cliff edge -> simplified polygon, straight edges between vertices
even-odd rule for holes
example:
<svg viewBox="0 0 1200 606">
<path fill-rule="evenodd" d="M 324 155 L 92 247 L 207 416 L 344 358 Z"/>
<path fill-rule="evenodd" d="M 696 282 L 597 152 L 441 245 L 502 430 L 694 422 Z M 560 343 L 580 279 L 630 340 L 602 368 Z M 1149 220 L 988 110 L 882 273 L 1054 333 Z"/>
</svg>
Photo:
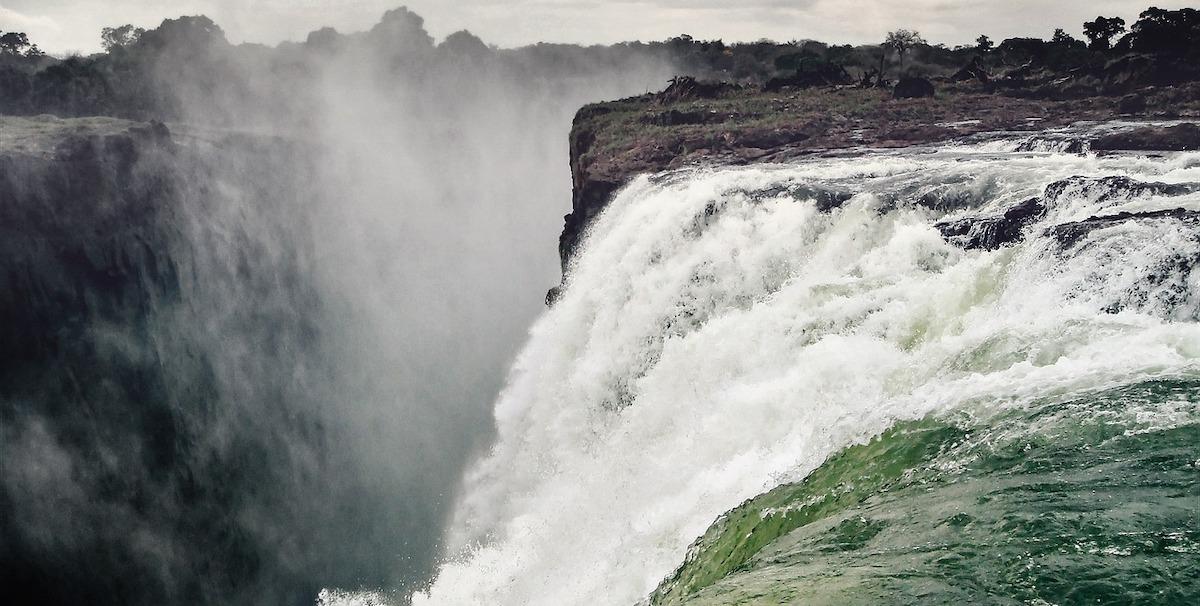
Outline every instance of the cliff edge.
<svg viewBox="0 0 1200 606">
<path fill-rule="evenodd" d="M 1200 116 L 1200 83 L 1188 82 L 1166 86 L 1127 84 L 1106 89 L 1082 89 L 1061 79 L 1034 89 L 1012 88 L 996 91 L 996 85 L 978 80 L 926 82 L 932 86 L 932 96 L 905 98 L 895 90 L 872 87 L 841 86 L 760 90 L 682 78 L 673 81 L 664 91 L 616 101 L 588 105 L 577 111 L 570 136 L 570 164 L 573 188 L 572 208 L 560 237 L 559 251 L 565 280 L 572 259 L 591 220 L 598 216 L 616 191 L 635 175 L 694 165 L 730 165 L 783 161 L 809 154 L 842 154 L 865 148 L 896 148 L 956 139 L 989 132 L 1026 132 L 1034 134 L 1082 121 L 1191 119 Z M 1093 147 L 1106 150 L 1179 148 L 1185 142 L 1163 143 L 1151 128 L 1141 141 L 1109 138 Z M 547 294 L 549 304 L 558 294 L 558 286 Z"/>
</svg>

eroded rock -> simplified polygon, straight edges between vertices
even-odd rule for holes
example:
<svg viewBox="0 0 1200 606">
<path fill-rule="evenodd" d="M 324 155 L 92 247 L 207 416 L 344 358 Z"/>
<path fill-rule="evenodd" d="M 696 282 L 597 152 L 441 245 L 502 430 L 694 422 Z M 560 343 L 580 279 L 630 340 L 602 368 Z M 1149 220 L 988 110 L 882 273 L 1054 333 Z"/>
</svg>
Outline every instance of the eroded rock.
<svg viewBox="0 0 1200 606">
<path fill-rule="evenodd" d="M 1200 227 L 1200 211 L 1178 208 L 1141 212 L 1121 212 L 1109 215 L 1091 217 L 1087 219 L 1053 226 L 1048 231 L 1063 249 L 1073 247 L 1094 231 L 1122 224 L 1131 221 L 1160 220 L 1167 219 L 1180 221 Z"/>
<path fill-rule="evenodd" d="M 893 96 L 895 99 L 926 98 L 935 96 L 935 89 L 933 83 L 924 78 L 914 77 L 904 77 L 898 82 L 893 90 Z"/>
<path fill-rule="evenodd" d="M 1101 151 L 1189 151 L 1200 150 L 1200 127 L 1193 123 L 1185 123 L 1167 127 L 1147 127 L 1101 136 L 1092 141 L 1091 149 Z"/>
<path fill-rule="evenodd" d="M 1046 209 L 1039 198 L 1031 198 L 1009 209 L 999 216 L 971 218 L 939 223 L 935 226 L 947 240 L 965 249 L 995 250 L 1007 244 L 1022 241 L 1025 228 L 1035 223 L 1044 216 Z"/>
</svg>

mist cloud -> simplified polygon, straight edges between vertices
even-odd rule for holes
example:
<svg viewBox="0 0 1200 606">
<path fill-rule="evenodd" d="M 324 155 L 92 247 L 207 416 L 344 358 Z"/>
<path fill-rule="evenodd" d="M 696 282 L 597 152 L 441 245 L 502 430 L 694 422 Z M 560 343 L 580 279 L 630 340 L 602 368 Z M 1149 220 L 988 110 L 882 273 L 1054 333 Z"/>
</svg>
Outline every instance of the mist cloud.
<svg viewBox="0 0 1200 606">
<path fill-rule="evenodd" d="M 586 102 L 644 92 L 675 74 L 672 66 L 646 49 L 553 47 L 497 51 L 465 32 L 438 44 L 415 13 L 396 9 L 363 33 L 320 32 L 305 43 L 269 48 L 231 46 L 206 19 L 173 20 L 112 59 L 148 96 L 121 97 L 115 105 L 149 103 L 142 111 L 166 117 L 178 147 L 135 153 L 128 169 L 76 179 L 82 190 L 60 199 L 36 190 L 23 201 L 50 199 L 69 208 L 96 192 L 133 191 L 96 207 L 124 209 L 111 219 L 120 238 L 86 237 L 72 224 L 63 245 L 86 259 L 133 258 L 109 301 L 98 307 L 84 287 L 82 312 L 47 320 L 48 331 L 78 325 L 65 355 L 43 359 L 31 351 L 0 387 L 1 535 L 0 562 L 41 592 L 44 603 L 136 603 L 245 604 L 302 602 L 321 587 L 412 587 L 434 570 L 466 462 L 488 446 L 494 429 L 490 406 L 533 318 L 544 310 L 544 289 L 558 281 L 557 237 L 571 200 L 566 137 L 574 111 Z M 38 280 L 62 282 L 73 268 L 37 261 Z M 101 139 L 81 147 L 82 157 L 116 162 Z M 57 191 L 58 177 L 30 173 L 20 180 Z M 8 243 L 17 250 L 44 250 L 30 227 L 31 246 Z"/>
</svg>

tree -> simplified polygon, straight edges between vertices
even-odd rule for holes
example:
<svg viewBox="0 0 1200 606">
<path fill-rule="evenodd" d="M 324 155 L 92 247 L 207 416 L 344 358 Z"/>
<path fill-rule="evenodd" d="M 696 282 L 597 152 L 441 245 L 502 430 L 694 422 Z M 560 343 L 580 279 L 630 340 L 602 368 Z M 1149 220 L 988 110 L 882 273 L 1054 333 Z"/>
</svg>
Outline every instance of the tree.
<svg viewBox="0 0 1200 606">
<path fill-rule="evenodd" d="M 0 54 L 19 55 L 31 45 L 26 34 L 18 32 L 8 32 L 0 36 Z"/>
<path fill-rule="evenodd" d="M 1050 41 L 1053 44 L 1063 46 L 1068 46 L 1079 41 L 1066 33 L 1064 29 L 1060 28 L 1056 28 Z"/>
<path fill-rule="evenodd" d="M 228 45 L 223 30 L 205 15 L 185 16 L 174 19 L 167 19 L 156 29 L 143 32 L 137 40 L 137 46 L 155 51 L 173 50 L 181 55 L 199 52 L 211 47 Z"/>
<path fill-rule="evenodd" d="M 127 24 L 116 28 L 110 27 L 106 27 L 102 29 L 101 36 L 102 45 L 105 51 L 111 52 L 119 48 L 126 48 L 136 44 L 141 37 L 146 31 L 142 28 L 135 28 L 133 25 Z"/>
<path fill-rule="evenodd" d="M 1095 50 L 1108 50 L 1111 46 L 1111 40 L 1125 30 L 1125 21 L 1120 17 L 1107 18 L 1099 15 L 1094 21 L 1084 23 L 1083 32 L 1089 41 L 1089 47 Z"/>
<path fill-rule="evenodd" d="M 925 44 L 924 39 L 915 31 L 900 29 L 887 34 L 884 45 L 893 49 L 897 53 L 901 69 L 903 70 L 904 58 L 908 51 L 920 44 Z"/>
<path fill-rule="evenodd" d="M 1200 11 L 1189 8 L 1174 10 L 1167 10 L 1151 7 L 1139 15 L 1139 19 L 1130 28 L 1130 34 L 1125 37 L 1116 45 L 1124 50 L 1131 49 L 1139 52 L 1154 53 L 1182 53 L 1200 46 Z"/>
<path fill-rule="evenodd" d="M 979 52 L 986 53 L 993 49 L 994 45 L 991 39 L 985 35 L 980 35 L 976 40 L 976 48 Z"/>
</svg>

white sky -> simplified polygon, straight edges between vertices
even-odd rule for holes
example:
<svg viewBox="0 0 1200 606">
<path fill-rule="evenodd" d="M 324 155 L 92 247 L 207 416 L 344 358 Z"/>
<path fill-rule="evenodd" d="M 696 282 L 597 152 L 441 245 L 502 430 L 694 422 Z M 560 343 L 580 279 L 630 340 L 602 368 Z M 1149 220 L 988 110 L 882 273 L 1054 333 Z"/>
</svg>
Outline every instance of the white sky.
<svg viewBox="0 0 1200 606">
<path fill-rule="evenodd" d="M 1080 37 L 1082 22 L 1098 15 L 1121 16 L 1130 24 L 1145 7 L 1180 8 L 1195 2 L 1166 0 L 601 0 L 0 0 L 0 31 L 24 31 L 47 52 L 99 51 L 99 31 L 102 27 L 131 23 L 152 29 L 165 18 L 189 14 L 206 14 L 223 27 L 232 42 L 259 42 L 273 45 L 283 40 L 303 40 L 308 32 L 326 25 L 348 32 L 366 29 L 377 22 L 384 11 L 404 4 L 425 18 L 428 31 L 439 39 L 456 30 L 467 29 L 494 45 L 516 46 L 540 41 L 590 43 L 662 39 L 685 32 L 699 38 L 721 38 L 728 42 L 769 38 L 779 40 L 810 38 L 830 42 L 875 42 L 889 30 L 903 27 L 920 31 L 930 42 L 965 44 L 984 32 L 995 40 L 1020 35 L 1047 37 L 1058 26 Z"/>
</svg>

